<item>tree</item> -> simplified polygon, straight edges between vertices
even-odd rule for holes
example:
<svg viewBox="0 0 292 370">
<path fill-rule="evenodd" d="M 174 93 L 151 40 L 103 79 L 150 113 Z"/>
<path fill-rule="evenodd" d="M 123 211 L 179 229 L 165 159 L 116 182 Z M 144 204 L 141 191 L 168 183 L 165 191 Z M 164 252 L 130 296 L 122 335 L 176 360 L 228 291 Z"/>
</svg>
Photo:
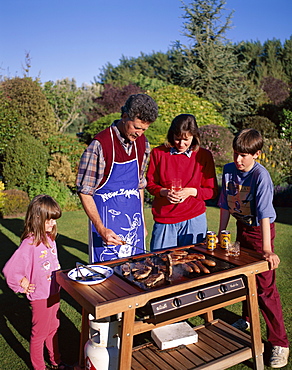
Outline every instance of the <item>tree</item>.
<svg viewBox="0 0 292 370">
<path fill-rule="evenodd" d="M 228 28 L 230 28 L 232 12 L 226 17 L 224 24 L 221 20 L 221 12 L 224 10 L 225 0 L 197 0 L 190 3 L 190 6 L 182 5 L 185 12 L 183 18 L 187 20 L 184 24 L 185 30 L 185 35 L 191 40 L 192 44 L 189 48 L 182 45 L 181 49 L 185 60 L 185 64 L 181 71 L 181 84 L 190 87 L 197 95 L 205 98 L 217 106 L 218 111 L 222 113 L 230 121 L 234 121 L 237 117 L 251 113 L 256 106 L 254 90 L 253 91 L 247 82 L 247 77 L 239 67 L 234 47 L 226 41 L 224 34 Z"/>
<path fill-rule="evenodd" d="M 51 81 L 45 82 L 43 87 L 43 91 L 54 111 L 56 122 L 57 127 L 57 131 L 62 133 L 80 116 L 81 112 L 81 90 L 77 88 L 75 79 L 67 79 L 57 80 L 55 83 Z"/>
<path fill-rule="evenodd" d="M 262 59 L 263 77 L 270 77 L 270 76 L 283 81 L 286 82 L 286 77 L 283 66 L 282 62 L 283 58 L 283 48 L 280 40 L 275 39 L 271 40 L 268 40 L 264 43 L 263 48 L 263 52 L 261 58 Z"/>
<path fill-rule="evenodd" d="M 292 36 L 290 36 L 290 37 L 287 41 L 286 39 L 283 48 L 283 67 L 289 83 L 292 84 Z"/>
<path fill-rule="evenodd" d="M 21 125 L 22 129 L 36 138 L 44 141 L 49 135 L 55 131 L 55 121 L 54 114 L 38 82 L 28 77 L 22 78 L 16 77 L 14 78 L 5 80 L 0 85 L 0 91 L 2 91 L 3 97 L 2 103 L 6 106 L 6 111 L 10 111 L 10 115 L 15 113 L 18 121 Z M 10 116 L 10 120 L 15 120 Z M 9 125 L 8 120 L 6 125 Z"/>
<path fill-rule="evenodd" d="M 261 85 L 262 90 L 266 93 L 270 100 L 274 105 L 279 105 L 289 98 L 290 92 L 289 85 L 282 81 L 271 76 L 263 78 Z"/>
<path fill-rule="evenodd" d="M 171 82 L 171 59 L 169 53 L 156 52 L 149 54 L 141 53 L 140 57 L 135 58 L 133 57 L 129 58 L 122 56 L 119 65 L 115 67 L 110 63 L 107 63 L 102 69 L 99 79 L 101 83 L 114 85 L 120 87 L 133 83 L 141 75 L 150 78 L 156 78 L 166 82 Z"/>
<path fill-rule="evenodd" d="M 105 84 L 103 92 L 102 90 L 101 96 L 93 100 L 94 104 L 93 108 L 89 111 L 85 113 L 88 119 L 89 123 L 93 122 L 111 113 L 121 112 L 121 108 L 124 104 L 129 96 L 133 94 L 141 93 L 143 91 L 136 85 L 131 84 L 121 87 Z"/>
</svg>

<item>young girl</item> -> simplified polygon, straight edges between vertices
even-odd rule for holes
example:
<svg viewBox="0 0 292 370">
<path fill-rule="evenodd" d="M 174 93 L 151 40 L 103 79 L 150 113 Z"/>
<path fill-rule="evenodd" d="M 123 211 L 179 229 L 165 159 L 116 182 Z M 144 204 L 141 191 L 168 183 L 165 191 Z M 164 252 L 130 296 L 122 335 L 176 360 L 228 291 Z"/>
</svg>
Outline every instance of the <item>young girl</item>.
<svg viewBox="0 0 292 370">
<path fill-rule="evenodd" d="M 31 304 L 32 310 L 32 326 L 30 342 L 30 357 L 34 370 L 43 370 L 47 369 L 45 364 L 43 350 L 44 352 L 44 343 L 48 351 L 51 364 L 51 369 L 59 369 L 63 370 L 70 367 L 61 362 L 58 346 L 58 341 L 57 332 L 59 325 L 58 313 L 60 297 L 59 292 L 60 288 L 56 281 L 55 273 L 60 267 L 58 259 L 55 240 L 57 232 L 56 223 L 56 219 L 61 218 L 61 209 L 55 200 L 47 195 L 38 195 L 29 204 L 25 219 L 24 231 L 21 237 L 21 243 L 18 249 L 14 253 L 4 267 L 3 272 L 9 286 L 15 293 L 25 293 Z"/>
<path fill-rule="evenodd" d="M 155 196 L 152 206 L 152 211 L 155 223 L 154 224 L 150 246 L 151 250 L 154 250 L 199 243 L 205 239 L 207 228 L 205 200 L 214 198 L 217 193 L 217 185 L 214 162 L 212 155 L 209 151 L 200 147 L 200 138 L 195 117 L 190 114 L 181 114 L 174 118 L 169 129 L 167 137 L 168 141 L 167 145 L 162 145 L 152 150 L 147 175 L 147 189 L 149 193 Z M 178 191 L 171 190 L 171 185 L 174 178 L 181 178 L 182 188 Z"/>
</svg>

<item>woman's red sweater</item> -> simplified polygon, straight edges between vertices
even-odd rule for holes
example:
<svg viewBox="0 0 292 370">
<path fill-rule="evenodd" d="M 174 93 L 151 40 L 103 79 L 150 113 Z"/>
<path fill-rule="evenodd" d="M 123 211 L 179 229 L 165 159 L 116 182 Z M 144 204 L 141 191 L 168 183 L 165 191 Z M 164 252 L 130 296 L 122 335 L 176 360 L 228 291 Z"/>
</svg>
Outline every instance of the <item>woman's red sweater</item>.
<svg viewBox="0 0 292 370">
<path fill-rule="evenodd" d="M 211 152 L 200 147 L 197 152 L 193 152 L 190 158 L 184 154 L 170 154 L 170 149 L 163 145 L 153 149 L 150 156 L 150 161 L 147 174 L 147 189 L 149 193 L 155 196 L 152 206 L 152 211 L 155 222 L 169 224 L 181 222 L 203 214 L 206 210 L 205 201 L 216 197 L 218 189 L 213 158 Z M 196 188 L 198 193 L 196 197 L 190 196 L 184 202 L 177 204 L 171 204 L 166 197 L 160 197 L 160 190 L 163 188 L 171 189 L 171 180 L 174 178 L 182 178 L 182 188 L 190 187 Z"/>
</svg>

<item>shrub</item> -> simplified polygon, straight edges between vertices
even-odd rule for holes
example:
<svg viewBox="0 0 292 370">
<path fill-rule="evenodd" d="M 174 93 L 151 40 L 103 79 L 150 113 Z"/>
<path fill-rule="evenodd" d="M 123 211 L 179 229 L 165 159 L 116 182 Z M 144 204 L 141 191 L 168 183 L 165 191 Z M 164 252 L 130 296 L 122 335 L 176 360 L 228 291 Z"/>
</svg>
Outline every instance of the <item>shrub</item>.
<svg viewBox="0 0 292 370">
<path fill-rule="evenodd" d="M 292 207 L 292 185 L 287 185 L 289 186 L 275 186 L 274 192 L 274 196 L 273 203 L 275 207 Z"/>
<path fill-rule="evenodd" d="M 66 156 L 59 153 L 54 153 L 51 157 L 50 163 L 47 170 L 48 175 L 52 176 L 53 177 L 58 181 L 70 187 L 74 187 L 75 186 L 76 178 L 71 169 L 71 165 Z"/>
<path fill-rule="evenodd" d="M 93 122 L 89 125 L 85 126 L 83 134 L 81 140 L 89 144 L 95 135 L 109 126 L 113 123 L 113 121 L 117 120 L 121 118 L 121 113 L 111 113 Z"/>
<path fill-rule="evenodd" d="M 168 129 L 173 119 L 178 115 L 183 113 L 187 113 L 195 115 L 199 127 L 205 125 L 213 124 L 215 125 L 227 127 L 227 123 L 222 116 L 222 115 L 217 112 L 213 104 L 202 98 L 200 98 L 189 89 L 173 85 L 169 85 L 153 91 L 146 92 L 157 102 L 159 109 L 159 115 L 157 120 L 151 124 L 149 128 L 146 132 L 146 135 L 152 147 L 162 144 L 166 137 Z"/>
<path fill-rule="evenodd" d="M 270 138 L 277 138 L 278 136 L 278 132 L 275 124 L 270 120 L 266 117 L 260 116 L 249 116 L 244 119 L 243 124 L 243 128 L 251 128 L 255 129 L 260 132 L 263 137 L 267 139 Z"/>
<path fill-rule="evenodd" d="M 32 186 L 40 181 L 40 179 L 45 178 L 49 155 L 47 148 L 43 145 L 41 141 L 28 134 L 20 133 L 10 143 L 5 153 L 3 167 L 3 174 L 6 184 L 7 189 L 18 188 L 21 190 L 26 191 Z"/>
<path fill-rule="evenodd" d="M 264 146 L 262 152 L 257 161 L 266 167 L 270 174 L 273 182 L 274 186 L 292 183 L 292 174 L 291 163 L 292 159 L 291 146 L 287 140 L 283 139 L 264 139 Z"/>
<path fill-rule="evenodd" d="M 78 167 L 81 155 L 86 147 L 86 145 L 78 141 L 77 137 L 73 137 L 67 134 L 56 134 L 50 136 L 44 143 L 48 150 L 51 155 L 59 153 L 66 156 L 69 161 L 71 165 L 71 169 L 75 175 L 77 173 Z"/>
<path fill-rule="evenodd" d="M 54 198 L 59 204 L 62 210 L 75 210 L 81 208 L 81 203 L 77 202 L 79 201 L 77 196 L 72 194 L 69 188 L 64 185 L 64 184 L 59 182 L 52 177 L 50 177 L 42 180 L 30 187 L 29 192 L 29 196 L 32 200 L 32 198 L 39 194 L 47 194 Z"/>
<path fill-rule="evenodd" d="M 1 180 L 0 183 L 0 217 L 3 213 L 3 211 L 6 195 L 4 192 L 5 186 L 4 188 L 4 184 Z"/>
<path fill-rule="evenodd" d="M 27 77 L 23 78 L 16 77 L 11 79 L 8 79 L 1 83 L 0 88 L 3 92 L 8 108 L 16 112 L 17 116 L 22 124 L 23 129 L 36 138 L 43 140 L 56 130 L 54 113 L 45 96 L 43 93 L 39 83 Z"/>
<path fill-rule="evenodd" d="M 292 111 L 290 110 L 283 109 L 282 115 L 282 119 L 280 123 L 281 133 L 280 132 L 281 136 L 282 137 L 291 142 L 292 142 Z"/>
<path fill-rule="evenodd" d="M 26 212 L 28 206 L 30 201 L 27 193 L 23 191 L 15 189 L 9 189 L 2 192 L 5 194 L 4 202 L 2 210 L 2 214 L 5 216 L 9 216 L 13 215 L 22 214 Z"/>
<path fill-rule="evenodd" d="M 289 90 L 289 85 L 284 82 L 281 80 L 271 76 L 267 76 L 269 77 L 264 77 L 262 81 L 261 82 L 261 88 L 267 95 L 273 104 L 278 105 L 279 105 L 285 101 L 289 96 L 290 88 Z"/>
<path fill-rule="evenodd" d="M 101 117 L 113 113 L 121 112 L 121 108 L 124 104 L 130 95 L 140 93 L 143 91 L 136 85 L 130 84 L 126 86 L 120 87 L 109 84 L 105 84 L 104 89 L 100 96 L 93 100 L 95 104 L 93 108 L 89 112 L 85 112 L 89 122 L 95 121 Z"/>
<path fill-rule="evenodd" d="M 227 127 L 218 126 L 214 125 L 207 125 L 199 128 L 201 139 L 201 146 L 211 151 L 214 159 L 215 165 L 221 169 L 227 163 L 231 162 L 233 157 L 233 148 L 232 150 L 233 135 Z"/>
<path fill-rule="evenodd" d="M 0 91 L 0 157 L 4 154 L 7 147 L 8 147 L 9 143 L 22 129 L 22 125 L 19 117 L 16 110 L 10 107 L 9 102 L 7 102 L 2 91 Z"/>
</svg>

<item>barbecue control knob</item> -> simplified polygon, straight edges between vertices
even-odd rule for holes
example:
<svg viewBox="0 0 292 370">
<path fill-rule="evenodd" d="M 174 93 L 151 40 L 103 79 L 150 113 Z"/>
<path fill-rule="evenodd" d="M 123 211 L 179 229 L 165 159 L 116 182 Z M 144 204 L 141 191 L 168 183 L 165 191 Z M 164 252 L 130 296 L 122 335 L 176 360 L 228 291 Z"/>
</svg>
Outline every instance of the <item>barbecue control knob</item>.
<svg viewBox="0 0 292 370">
<path fill-rule="evenodd" d="M 221 286 L 220 284 L 220 290 L 222 293 L 226 293 L 228 291 L 228 287 L 226 285 L 222 284 Z"/>
<path fill-rule="evenodd" d="M 180 299 L 178 298 L 174 298 L 172 303 L 174 307 L 180 307 L 182 303 Z"/>
<path fill-rule="evenodd" d="M 201 300 L 203 300 L 205 297 L 205 293 L 203 291 L 199 291 L 197 294 L 197 297 Z"/>
</svg>

